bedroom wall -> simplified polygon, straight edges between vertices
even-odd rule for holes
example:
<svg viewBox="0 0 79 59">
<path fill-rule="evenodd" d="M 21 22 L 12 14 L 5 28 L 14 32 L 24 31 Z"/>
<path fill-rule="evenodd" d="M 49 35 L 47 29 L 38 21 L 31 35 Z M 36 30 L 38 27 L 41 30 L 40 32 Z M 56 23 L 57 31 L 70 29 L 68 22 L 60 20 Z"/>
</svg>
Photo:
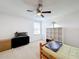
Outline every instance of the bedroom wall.
<svg viewBox="0 0 79 59">
<path fill-rule="evenodd" d="M 32 20 L 28 18 L 26 19 L 27 18 L 13 16 L 6 14 L 0 14 L 0 40 L 7 39 L 7 38 L 10 39 L 14 37 L 14 33 L 17 31 L 20 32 L 28 32 L 28 34 L 30 37 L 31 41 L 33 41 L 33 21 Z"/>
<path fill-rule="evenodd" d="M 42 21 L 42 31 L 41 35 L 42 39 L 46 41 L 46 32 L 47 24 L 47 20 L 46 19 Z"/>
<path fill-rule="evenodd" d="M 62 39 L 64 43 L 77 47 L 79 47 L 79 10 L 72 12 L 68 14 L 60 16 L 54 19 L 49 21 L 49 20 L 45 22 L 44 20 L 43 23 L 43 29 L 42 27 L 43 31 L 42 29 L 43 33 L 43 39 L 46 39 L 46 35 L 45 37 L 46 33 L 46 28 L 48 27 L 52 27 L 50 25 L 51 21 L 56 21 L 56 23 L 60 25 L 63 29 L 62 33 L 63 35 Z"/>
<path fill-rule="evenodd" d="M 64 15 L 55 19 L 58 24 L 62 25 L 63 29 L 64 29 L 63 33 L 63 37 L 64 43 L 69 44 L 76 47 L 79 47 L 79 10 L 75 11 L 66 15 Z"/>
<path fill-rule="evenodd" d="M 64 28 L 64 42 L 67 44 L 69 44 L 76 47 L 79 47 L 79 28 Z"/>
</svg>

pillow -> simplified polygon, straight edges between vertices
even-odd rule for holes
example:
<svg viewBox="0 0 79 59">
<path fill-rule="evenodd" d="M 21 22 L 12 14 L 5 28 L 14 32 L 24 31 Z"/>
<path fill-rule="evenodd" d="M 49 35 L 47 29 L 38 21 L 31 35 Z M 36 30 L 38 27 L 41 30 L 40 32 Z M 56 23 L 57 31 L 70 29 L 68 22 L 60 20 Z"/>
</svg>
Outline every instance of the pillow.
<svg viewBox="0 0 79 59">
<path fill-rule="evenodd" d="M 57 52 L 62 45 L 62 43 L 58 41 L 50 41 L 52 42 L 48 42 L 46 45 L 46 47 L 54 51 L 55 52 Z"/>
</svg>

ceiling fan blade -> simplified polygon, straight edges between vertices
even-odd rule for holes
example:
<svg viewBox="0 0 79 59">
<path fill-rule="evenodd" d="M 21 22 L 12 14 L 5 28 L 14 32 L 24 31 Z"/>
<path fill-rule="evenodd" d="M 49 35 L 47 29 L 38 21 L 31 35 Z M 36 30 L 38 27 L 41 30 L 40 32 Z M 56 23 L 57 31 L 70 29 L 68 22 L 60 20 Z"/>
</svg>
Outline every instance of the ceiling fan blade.
<svg viewBox="0 0 79 59">
<path fill-rule="evenodd" d="M 30 12 L 34 12 L 31 10 L 26 10 L 26 11 Z"/>
<path fill-rule="evenodd" d="M 42 13 L 51 13 L 51 11 L 42 11 Z"/>
<path fill-rule="evenodd" d="M 44 18 L 44 15 L 41 14 L 42 18 Z"/>
</svg>

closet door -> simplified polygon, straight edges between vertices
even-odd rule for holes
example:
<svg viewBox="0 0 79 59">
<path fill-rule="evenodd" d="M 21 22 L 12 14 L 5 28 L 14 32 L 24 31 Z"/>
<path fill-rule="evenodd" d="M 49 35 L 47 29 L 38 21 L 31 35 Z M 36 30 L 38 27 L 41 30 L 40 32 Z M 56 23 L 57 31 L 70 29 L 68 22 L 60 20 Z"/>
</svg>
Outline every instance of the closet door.
<svg viewBox="0 0 79 59">
<path fill-rule="evenodd" d="M 55 39 L 53 40 L 60 41 L 61 43 L 62 39 L 62 28 L 53 28 L 55 29 L 51 28 L 47 28 L 46 31 L 46 39 L 51 39 L 49 40 Z"/>
<path fill-rule="evenodd" d="M 58 28 L 58 41 L 62 42 L 62 28 Z"/>
<path fill-rule="evenodd" d="M 52 35 L 53 31 L 52 28 L 47 28 L 46 31 L 46 39 L 50 39 L 50 41 L 53 37 Z"/>
</svg>

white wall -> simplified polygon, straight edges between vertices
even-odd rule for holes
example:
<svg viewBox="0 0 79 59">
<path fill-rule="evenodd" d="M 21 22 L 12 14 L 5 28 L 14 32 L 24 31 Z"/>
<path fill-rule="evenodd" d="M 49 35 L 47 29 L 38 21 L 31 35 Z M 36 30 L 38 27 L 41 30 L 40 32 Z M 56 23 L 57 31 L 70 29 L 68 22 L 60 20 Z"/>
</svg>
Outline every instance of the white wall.
<svg viewBox="0 0 79 59">
<path fill-rule="evenodd" d="M 33 41 L 33 21 L 32 20 L 28 18 L 26 19 L 21 17 L 17 17 L 4 14 L 0 14 L 0 40 L 3 39 L 8 39 L 9 38 L 10 39 L 14 37 L 14 34 L 16 31 L 21 32 L 28 32 L 28 34 L 30 37 L 31 41 Z"/>
<path fill-rule="evenodd" d="M 43 20 L 42 23 L 42 33 L 41 33 L 43 41 L 44 40 L 46 40 L 46 20 Z"/>
<path fill-rule="evenodd" d="M 51 21 L 57 21 L 55 22 L 60 25 L 63 29 L 62 34 L 63 34 L 62 37 L 63 35 L 62 39 L 64 43 L 77 47 L 79 47 L 79 10 L 77 11 L 76 11 L 72 13 L 65 15 L 62 16 L 54 19 L 55 20 L 52 20 L 48 21 L 50 20 L 46 21 L 43 21 L 43 26 L 42 24 L 43 28 L 42 26 L 43 35 L 43 39 L 46 39 L 46 28 L 49 27 L 53 27 L 51 25 Z"/>
<path fill-rule="evenodd" d="M 63 35 L 64 43 L 69 44 L 73 46 L 79 47 L 79 10 L 77 11 L 76 11 L 72 13 L 65 15 L 64 15 L 61 17 L 59 17 L 55 19 L 57 23 L 62 25 L 64 30 L 63 33 Z"/>
<path fill-rule="evenodd" d="M 64 28 L 64 42 L 67 44 L 73 45 L 74 46 L 79 47 L 79 28 Z"/>
<path fill-rule="evenodd" d="M 62 31 L 62 37 L 63 35 L 62 39 L 63 43 L 68 44 L 72 46 L 79 47 L 79 28 L 75 27 L 74 28 L 72 27 L 61 27 L 63 28 Z M 45 41 L 46 37 L 46 29 L 48 26 L 44 26 L 44 23 L 43 24 L 44 28 L 43 26 L 43 38 Z M 49 27 L 50 27 L 51 26 L 49 26 Z"/>
</svg>

